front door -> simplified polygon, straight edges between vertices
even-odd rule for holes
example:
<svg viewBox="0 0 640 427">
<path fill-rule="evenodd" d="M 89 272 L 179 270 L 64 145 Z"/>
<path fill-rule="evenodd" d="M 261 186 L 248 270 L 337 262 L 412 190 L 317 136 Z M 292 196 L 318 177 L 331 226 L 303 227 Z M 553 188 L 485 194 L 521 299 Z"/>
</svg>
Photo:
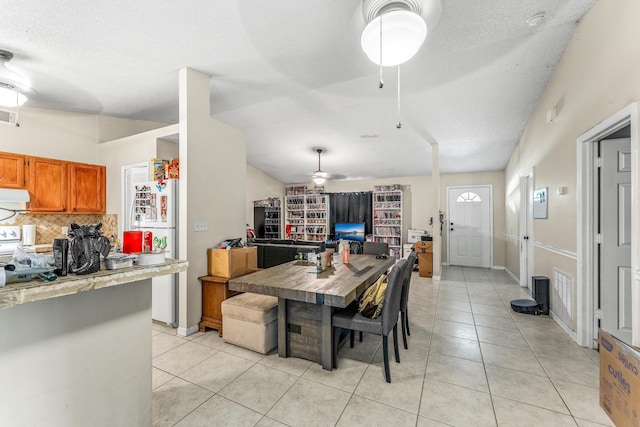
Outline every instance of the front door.
<svg viewBox="0 0 640 427">
<path fill-rule="evenodd" d="M 448 234 L 449 264 L 454 265 L 489 268 L 491 267 L 492 240 L 492 211 L 491 186 L 472 186 L 470 187 L 448 187 L 448 196 L 449 225 Z"/>
<path fill-rule="evenodd" d="M 599 221 L 601 238 L 600 251 L 599 297 L 600 301 L 600 327 L 625 342 L 631 343 L 632 324 L 631 307 L 632 272 L 631 267 L 631 245 L 632 241 L 631 224 L 631 199 L 632 195 L 631 178 L 631 151 L 629 138 L 601 140 L 599 146 L 602 161 L 600 171 L 600 194 Z"/>
</svg>

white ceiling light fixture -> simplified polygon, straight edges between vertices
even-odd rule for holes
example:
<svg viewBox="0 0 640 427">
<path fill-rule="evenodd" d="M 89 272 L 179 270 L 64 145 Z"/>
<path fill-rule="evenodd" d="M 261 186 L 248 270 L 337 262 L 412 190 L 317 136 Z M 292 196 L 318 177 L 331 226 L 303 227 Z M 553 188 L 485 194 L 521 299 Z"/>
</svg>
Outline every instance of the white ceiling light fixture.
<svg viewBox="0 0 640 427">
<path fill-rule="evenodd" d="M 322 148 L 316 148 L 315 151 L 317 152 L 318 156 L 318 168 L 314 173 L 312 177 L 313 183 L 319 186 L 323 185 L 328 177 L 328 174 L 321 169 L 321 155 L 325 150 Z"/>
<path fill-rule="evenodd" d="M 12 53 L 8 51 L 0 49 L 0 107 L 4 107 L 15 108 L 24 104 L 27 100 L 27 97 L 22 93 L 31 89 L 23 83 L 20 75 L 8 69 L 7 64 L 13 57 Z"/>
<path fill-rule="evenodd" d="M 363 14 L 367 24 L 361 36 L 361 45 L 368 58 L 377 65 L 386 66 L 394 66 L 402 64 L 412 58 L 418 51 L 426 39 L 427 25 L 421 14 L 421 3 L 417 0 L 363 0 Z"/>
</svg>

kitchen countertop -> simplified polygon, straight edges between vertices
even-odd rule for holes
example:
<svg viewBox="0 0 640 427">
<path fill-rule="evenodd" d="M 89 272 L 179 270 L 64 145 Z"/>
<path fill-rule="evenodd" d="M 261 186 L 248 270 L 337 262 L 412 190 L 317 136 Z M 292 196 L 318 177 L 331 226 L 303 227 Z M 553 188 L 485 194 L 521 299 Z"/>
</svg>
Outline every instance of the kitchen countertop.
<svg viewBox="0 0 640 427">
<path fill-rule="evenodd" d="M 12 283 L 0 288 L 0 309 L 7 308 L 31 302 L 44 300 L 76 293 L 125 284 L 158 276 L 186 271 L 188 267 L 188 261 L 170 259 L 166 259 L 164 263 L 152 265 L 136 266 L 113 270 L 102 269 L 96 273 L 85 275 L 77 275 L 71 274 L 62 277 L 58 277 L 55 281 L 49 282 L 39 279 L 35 279 L 29 282 Z"/>
</svg>

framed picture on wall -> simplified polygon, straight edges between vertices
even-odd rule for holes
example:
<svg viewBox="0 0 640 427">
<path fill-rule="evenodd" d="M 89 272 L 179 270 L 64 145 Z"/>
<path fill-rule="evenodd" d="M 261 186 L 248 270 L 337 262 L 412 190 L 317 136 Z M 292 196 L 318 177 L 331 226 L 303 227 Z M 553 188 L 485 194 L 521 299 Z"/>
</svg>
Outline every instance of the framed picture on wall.
<svg viewBox="0 0 640 427">
<path fill-rule="evenodd" d="M 533 194 L 533 218 L 538 219 L 546 219 L 548 214 L 548 187 L 535 190 Z"/>
</svg>

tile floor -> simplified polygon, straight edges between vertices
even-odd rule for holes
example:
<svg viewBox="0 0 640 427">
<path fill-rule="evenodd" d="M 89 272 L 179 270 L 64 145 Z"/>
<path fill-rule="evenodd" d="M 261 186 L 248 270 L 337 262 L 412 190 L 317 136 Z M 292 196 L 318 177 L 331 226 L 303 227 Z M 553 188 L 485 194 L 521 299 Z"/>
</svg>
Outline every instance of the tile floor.
<svg viewBox="0 0 640 427">
<path fill-rule="evenodd" d="M 159 324 L 153 324 L 153 426 L 421 426 L 580 426 L 613 425 L 598 403 L 598 353 L 578 346 L 549 317 L 518 314 L 510 310 L 509 301 L 528 296 L 505 272 L 470 268 L 445 267 L 441 282 L 433 281 L 413 273 L 409 309 L 411 328 L 408 350 L 400 349 L 401 364 L 396 364 L 391 354 L 391 385 L 384 381 L 380 337 L 368 336 L 351 350 L 347 344 L 340 350 L 337 370 L 325 371 L 316 363 L 294 358 L 281 359 L 274 353 L 266 356 L 224 343 L 215 330 L 186 337 L 175 336 L 175 330 Z"/>
</svg>

